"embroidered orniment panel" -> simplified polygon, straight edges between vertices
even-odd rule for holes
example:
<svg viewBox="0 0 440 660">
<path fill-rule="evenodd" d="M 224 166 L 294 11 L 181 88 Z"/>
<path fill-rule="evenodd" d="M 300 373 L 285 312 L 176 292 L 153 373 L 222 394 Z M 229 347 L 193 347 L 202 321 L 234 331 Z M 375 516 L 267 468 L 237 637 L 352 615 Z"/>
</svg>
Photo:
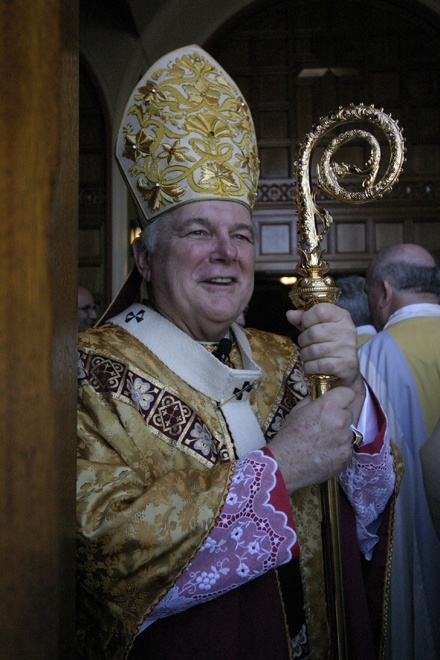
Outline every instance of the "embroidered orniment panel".
<svg viewBox="0 0 440 660">
<path fill-rule="evenodd" d="M 124 363 L 104 355 L 80 350 L 78 354 L 78 380 L 80 384 L 88 384 L 98 393 L 124 400 L 137 409 L 153 432 L 168 443 L 177 447 L 200 462 L 207 467 L 230 460 L 228 451 L 223 441 L 215 437 L 201 417 L 197 415 L 188 403 L 178 397 L 176 393 L 153 379 L 148 380 L 138 374 Z"/>
<path fill-rule="evenodd" d="M 283 421 L 287 415 L 299 400 L 303 399 L 309 392 L 309 386 L 300 367 L 300 362 L 296 361 L 291 371 L 286 379 L 285 386 L 280 400 L 277 404 L 268 424 L 266 424 L 265 438 L 269 442 L 277 433 L 280 429 Z"/>
</svg>

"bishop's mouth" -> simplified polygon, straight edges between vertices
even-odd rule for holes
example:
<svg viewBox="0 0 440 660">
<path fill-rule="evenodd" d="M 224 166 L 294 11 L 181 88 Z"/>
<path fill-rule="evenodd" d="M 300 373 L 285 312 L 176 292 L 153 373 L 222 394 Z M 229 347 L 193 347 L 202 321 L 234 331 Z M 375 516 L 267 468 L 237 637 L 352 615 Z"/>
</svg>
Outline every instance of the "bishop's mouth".
<svg viewBox="0 0 440 660">
<path fill-rule="evenodd" d="M 206 280 L 203 281 L 208 284 L 219 285 L 229 285 L 235 282 L 236 281 L 232 278 L 228 277 L 216 277 L 218 278 L 213 278 Z"/>
</svg>

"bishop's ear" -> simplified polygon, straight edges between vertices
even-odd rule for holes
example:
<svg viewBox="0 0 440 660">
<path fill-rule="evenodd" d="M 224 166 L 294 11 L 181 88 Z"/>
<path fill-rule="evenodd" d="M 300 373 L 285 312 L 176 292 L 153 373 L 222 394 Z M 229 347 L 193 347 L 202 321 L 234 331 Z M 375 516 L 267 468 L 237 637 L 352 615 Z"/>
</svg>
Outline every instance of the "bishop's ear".
<svg viewBox="0 0 440 660">
<path fill-rule="evenodd" d="M 139 237 L 135 239 L 132 245 L 135 262 L 138 270 L 141 276 L 145 281 L 150 282 L 150 277 L 151 271 L 149 261 L 149 256 L 146 248 Z"/>
</svg>

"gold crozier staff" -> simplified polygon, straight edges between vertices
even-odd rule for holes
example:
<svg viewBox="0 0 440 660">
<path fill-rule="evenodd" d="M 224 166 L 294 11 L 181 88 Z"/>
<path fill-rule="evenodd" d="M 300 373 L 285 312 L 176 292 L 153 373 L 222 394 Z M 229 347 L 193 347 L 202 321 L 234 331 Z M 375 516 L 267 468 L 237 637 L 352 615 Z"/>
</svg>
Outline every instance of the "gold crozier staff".
<svg viewBox="0 0 440 660">
<path fill-rule="evenodd" d="M 290 297 L 295 307 L 306 309 L 320 302 L 336 303 L 340 292 L 333 280 L 327 273 L 328 265 L 323 259 L 320 244 L 332 224 L 332 218 L 328 212 L 314 204 L 319 189 L 339 201 L 355 204 L 364 203 L 380 196 L 396 182 L 403 166 L 405 148 L 402 134 L 396 122 L 381 110 L 362 105 L 342 108 L 320 120 L 306 136 L 298 151 L 296 166 L 296 188 L 299 241 L 298 245 L 299 263 L 297 269 L 302 276 L 292 288 Z M 332 646 L 331 659 L 345 660 L 347 656 L 347 647 L 339 525 L 338 482 L 335 477 L 320 486 L 322 539 L 328 621 Z M 381 129 L 386 135 L 390 151 L 388 167 L 382 178 L 376 182 L 382 152 L 377 141 L 369 132 L 360 129 L 346 131 L 332 140 L 326 149 L 317 168 L 317 186 L 312 193 L 310 182 L 310 167 L 312 151 L 322 136 L 340 126 L 353 121 L 367 122 Z M 352 165 L 332 162 L 333 157 L 339 147 L 352 139 L 365 139 L 368 143 L 372 152 L 364 170 Z M 333 377 L 323 374 L 309 376 L 313 398 L 317 398 L 331 388 Z M 338 179 L 348 174 L 364 177 L 361 192 L 349 192 L 340 185 Z M 357 447 L 363 440 L 354 428 L 353 446 Z M 317 228 L 317 217 L 322 231 Z"/>
</svg>

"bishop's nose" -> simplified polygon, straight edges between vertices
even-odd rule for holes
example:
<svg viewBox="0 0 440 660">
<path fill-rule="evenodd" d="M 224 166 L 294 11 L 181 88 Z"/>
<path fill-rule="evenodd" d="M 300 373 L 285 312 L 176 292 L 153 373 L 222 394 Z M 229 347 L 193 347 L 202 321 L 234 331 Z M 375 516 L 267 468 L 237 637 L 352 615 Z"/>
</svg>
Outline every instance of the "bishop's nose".
<svg viewBox="0 0 440 660">
<path fill-rule="evenodd" d="M 226 263 L 232 263 L 236 261 L 238 257 L 238 247 L 232 240 L 229 236 L 217 236 L 215 241 L 211 255 L 211 259 L 214 261 L 223 261 Z"/>
</svg>

